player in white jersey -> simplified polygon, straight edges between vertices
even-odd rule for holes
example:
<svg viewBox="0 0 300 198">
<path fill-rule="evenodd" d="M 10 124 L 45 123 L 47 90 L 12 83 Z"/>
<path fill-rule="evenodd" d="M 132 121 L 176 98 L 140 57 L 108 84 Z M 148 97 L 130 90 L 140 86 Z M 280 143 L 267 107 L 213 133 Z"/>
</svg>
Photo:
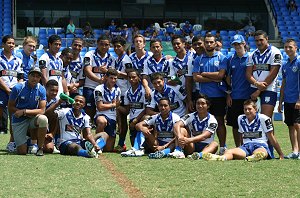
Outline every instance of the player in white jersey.
<svg viewBox="0 0 300 198">
<path fill-rule="evenodd" d="M 75 155 L 85 157 L 96 157 L 97 153 L 105 146 L 106 140 L 108 136 L 105 132 L 97 134 L 93 137 L 91 130 L 90 121 L 90 117 L 82 110 L 85 104 L 85 100 L 84 96 L 77 95 L 74 99 L 75 101 L 72 108 L 66 108 L 56 111 L 57 116 L 59 120 L 60 132 L 60 136 L 58 140 L 58 144 L 60 151 L 61 155 Z"/>
<path fill-rule="evenodd" d="M 39 66 L 41 69 L 43 74 L 42 79 L 43 86 L 44 85 L 46 85 L 47 81 L 51 79 L 58 81 L 59 85 L 59 90 L 58 94 L 63 93 L 63 92 L 67 93 L 68 91 L 65 78 L 63 72 L 63 62 L 58 55 L 58 53 L 61 47 L 61 38 L 57 35 L 51 35 L 48 39 L 48 46 L 49 50 L 40 57 L 39 62 Z"/>
<path fill-rule="evenodd" d="M 129 122 L 130 136 L 131 144 L 133 147 L 135 137 L 136 137 L 137 132 L 135 128 L 136 124 L 141 121 L 145 114 L 145 106 L 147 103 L 145 96 L 145 91 L 143 86 L 142 85 L 139 72 L 137 70 L 133 69 L 129 69 L 127 72 L 128 76 L 128 79 L 131 85 L 131 87 L 125 92 L 124 101 L 124 107 L 120 106 L 119 109 L 127 115 L 129 111 Z"/>
<path fill-rule="evenodd" d="M 112 151 L 114 147 L 116 135 L 116 114 L 117 109 L 120 104 L 121 90 L 116 84 L 118 76 L 118 72 L 113 68 L 109 68 L 105 76 L 105 83 L 97 86 L 94 91 L 94 94 L 97 111 L 95 118 L 95 122 L 97 127 L 96 129 L 96 133 L 100 133 L 105 131 L 109 135 L 106 146 L 104 150 L 107 151 Z"/>
<path fill-rule="evenodd" d="M 244 102 L 244 114 L 239 116 L 238 119 L 239 128 L 238 130 L 243 141 L 243 145 L 239 147 L 231 149 L 225 151 L 225 154 L 221 156 L 208 153 L 203 155 L 203 158 L 207 160 L 218 160 L 220 161 L 236 159 L 240 160 L 245 159 L 248 161 L 257 161 L 268 158 L 275 158 L 270 151 L 268 144 L 268 139 L 276 150 L 279 155 L 279 159 L 284 159 L 284 155 L 274 135 L 273 130 L 274 130 L 271 118 L 263 114 L 257 113 L 257 107 L 255 102 L 249 99 Z"/>
<path fill-rule="evenodd" d="M 151 78 L 152 78 L 152 83 L 155 89 L 155 90 L 152 91 L 151 96 L 151 101 L 149 105 L 147 105 L 146 112 L 146 114 L 151 116 L 152 115 L 159 113 L 156 109 L 160 98 L 165 97 L 169 98 L 170 102 L 170 106 L 172 111 L 181 117 L 185 115 L 185 111 L 186 111 L 185 107 L 184 102 L 186 99 L 186 94 L 184 88 L 179 86 L 179 85 L 175 87 L 174 86 L 170 86 L 165 83 L 163 74 L 159 73 L 154 73 Z"/>
<path fill-rule="evenodd" d="M 256 100 L 259 96 L 261 100 L 261 113 L 266 115 L 272 118 L 274 108 L 276 103 L 277 97 L 276 89 L 277 75 L 281 65 L 282 56 L 280 50 L 273 46 L 268 43 L 268 38 L 267 33 L 261 30 L 257 30 L 254 35 L 257 49 L 250 54 L 248 60 L 246 72 L 246 76 L 251 85 L 253 92 L 251 96 L 251 100 Z"/>
<path fill-rule="evenodd" d="M 173 60 L 169 60 L 170 76 L 173 77 L 177 77 L 181 82 L 181 86 L 186 89 L 187 97 L 187 102 L 188 110 L 192 112 L 193 106 L 192 98 L 193 84 L 193 73 L 192 75 L 193 68 L 192 55 L 191 53 L 186 51 L 185 46 L 185 39 L 183 36 L 179 35 L 174 35 L 172 38 L 172 44 L 173 48 L 177 55 L 175 56 Z M 167 83 L 170 85 L 174 85 L 179 84 L 171 80 Z"/>
<path fill-rule="evenodd" d="M 158 39 L 154 39 L 150 41 L 150 49 L 153 54 L 153 55 L 149 57 L 146 61 L 144 65 L 144 69 L 142 73 L 143 77 L 143 84 L 145 88 L 147 97 L 149 95 L 150 95 L 153 88 L 153 86 L 151 82 L 151 74 L 159 72 L 163 74 L 166 81 L 167 83 L 167 78 L 170 77 L 170 69 L 168 63 L 168 58 L 162 54 L 163 48 L 160 40 Z"/>
<path fill-rule="evenodd" d="M 207 96 L 199 93 L 199 97 L 196 101 L 196 110 L 198 111 L 186 115 L 179 120 L 174 126 L 174 131 L 176 139 L 176 147 L 174 152 L 169 154 L 172 158 L 185 158 L 185 153 L 189 158 L 196 159 L 201 159 L 204 153 L 215 153 L 218 148 L 218 143 L 214 139 L 214 138 L 218 125 L 216 118 L 208 112 L 210 106 L 210 102 Z"/>
<path fill-rule="evenodd" d="M 63 64 L 63 71 L 66 82 L 67 88 L 68 86 L 68 91 L 67 91 L 69 94 L 69 89 L 70 83 L 72 76 L 70 72 L 70 71 L 69 67 L 71 62 L 73 58 L 73 53 L 72 49 L 68 48 L 64 48 L 66 49 L 63 49 L 60 55 L 61 60 L 62 58 Z"/>
<path fill-rule="evenodd" d="M 0 121 L 2 125 L 3 113 L 6 109 L 7 111 L 7 106 L 10 93 L 11 93 L 11 89 L 19 82 L 17 81 L 23 81 L 23 77 L 22 60 L 16 57 L 13 53 L 15 46 L 15 41 L 14 37 L 10 35 L 7 35 L 2 38 L 3 51 L 1 52 L 0 61 Z M 7 146 L 8 151 L 13 152 L 15 149 L 15 145 L 13 137 L 11 127 L 10 130 L 10 140 Z M 10 118 L 10 122 L 11 124 L 11 120 Z M 7 124 L 3 125 L 7 126 Z"/>
<path fill-rule="evenodd" d="M 107 36 L 103 35 L 97 39 L 97 48 L 98 49 L 87 52 L 84 58 L 84 75 L 86 76 L 84 85 L 83 90 L 83 94 L 86 98 L 87 103 L 85 109 L 86 113 L 91 117 L 94 117 L 96 110 L 94 94 L 94 90 L 99 84 L 103 84 L 103 78 L 109 68 L 114 67 L 115 58 L 111 55 L 108 52 L 110 45 L 110 40 Z"/>
<path fill-rule="evenodd" d="M 115 68 L 118 72 L 118 76 L 117 85 L 120 88 L 121 92 L 121 101 L 120 105 L 124 107 L 124 96 L 129 87 L 129 84 L 127 80 L 127 75 L 126 71 L 132 68 L 133 66 L 131 60 L 128 55 L 127 55 L 125 50 L 126 40 L 122 37 L 117 36 L 113 39 L 112 43 L 113 43 L 115 53 L 119 56 L 118 57 L 115 61 Z M 119 152 L 126 151 L 126 147 L 125 142 L 128 125 L 127 122 L 127 113 L 120 111 L 118 111 L 118 118 L 117 120 L 118 124 L 119 136 L 119 140 L 118 144 L 115 149 L 115 152 Z"/>
</svg>

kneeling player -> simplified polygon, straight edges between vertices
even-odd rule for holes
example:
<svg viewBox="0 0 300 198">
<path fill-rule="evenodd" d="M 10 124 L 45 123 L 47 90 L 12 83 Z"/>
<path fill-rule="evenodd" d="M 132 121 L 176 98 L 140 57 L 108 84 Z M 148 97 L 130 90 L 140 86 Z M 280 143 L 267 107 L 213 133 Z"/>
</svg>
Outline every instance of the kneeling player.
<svg viewBox="0 0 300 198">
<path fill-rule="evenodd" d="M 284 159 L 284 155 L 274 135 L 273 131 L 273 127 L 271 119 L 267 116 L 263 114 L 257 113 L 257 107 L 255 102 L 251 100 L 246 100 L 244 103 L 244 114 L 238 117 L 239 132 L 243 139 L 243 145 L 237 148 L 229 149 L 221 156 L 208 153 L 209 154 L 203 154 L 203 158 L 207 160 L 217 160 L 221 161 L 228 160 L 239 159 L 237 160 L 245 159 L 248 161 L 257 161 L 268 158 L 274 158 L 270 151 L 267 141 L 269 140 L 274 147 L 278 153 L 280 159 Z"/>
<path fill-rule="evenodd" d="M 87 114 L 82 111 L 85 105 L 85 97 L 78 95 L 74 98 L 75 102 L 73 105 L 73 108 L 65 108 L 60 110 L 56 112 L 59 120 L 60 132 L 60 137 L 58 140 L 59 150 L 62 155 L 75 155 L 85 157 L 96 157 L 99 152 L 105 146 L 108 135 L 105 133 L 98 133 L 94 138 L 91 132 L 90 118 Z M 82 132 L 83 138 L 81 135 Z"/>
<path fill-rule="evenodd" d="M 174 131 L 176 138 L 176 147 L 174 152 L 169 154 L 170 157 L 177 158 L 185 158 L 185 154 L 190 155 L 187 157 L 194 159 L 200 159 L 204 153 L 215 153 L 218 148 L 218 143 L 214 141 L 214 136 L 218 127 L 217 121 L 213 115 L 208 112 L 209 106 L 210 108 L 210 103 L 206 95 L 200 94 L 196 102 L 196 112 L 191 113 L 183 117 L 180 121 L 176 123 L 174 127 Z"/>
</svg>

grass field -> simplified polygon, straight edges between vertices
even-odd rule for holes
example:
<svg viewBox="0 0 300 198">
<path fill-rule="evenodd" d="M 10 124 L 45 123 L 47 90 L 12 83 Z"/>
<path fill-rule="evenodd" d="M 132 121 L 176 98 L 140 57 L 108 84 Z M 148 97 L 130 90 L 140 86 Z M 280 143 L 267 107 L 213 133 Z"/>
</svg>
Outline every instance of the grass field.
<svg viewBox="0 0 300 198">
<path fill-rule="evenodd" d="M 146 157 L 136 158 L 123 158 L 113 153 L 105 153 L 98 159 L 89 159 L 78 157 L 63 156 L 54 154 L 37 157 L 33 155 L 19 156 L 7 153 L 5 149 L 8 139 L 8 135 L 0 135 L 0 166 L 1 180 L 0 197 L 122 197 L 242 197 L 300 197 L 300 191 L 299 168 L 300 160 L 269 160 L 253 163 L 241 161 L 216 162 L 199 160 L 193 161 L 186 159 L 173 159 L 151 160 Z M 290 146 L 287 127 L 280 122 L 275 122 L 275 134 L 285 154 L 290 153 Z M 228 147 L 233 147 L 231 132 L 228 133 Z"/>
</svg>

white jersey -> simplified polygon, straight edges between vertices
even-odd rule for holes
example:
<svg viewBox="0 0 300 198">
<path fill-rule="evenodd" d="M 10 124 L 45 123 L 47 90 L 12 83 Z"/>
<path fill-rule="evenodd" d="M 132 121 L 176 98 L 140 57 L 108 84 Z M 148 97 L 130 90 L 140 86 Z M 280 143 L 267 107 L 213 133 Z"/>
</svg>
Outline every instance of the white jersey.
<svg viewBox="0 0 300 198">
<path fill-rule="evenodd" d="M 149 57 L 153 55 L 153 53 L 148 51 L 146 51 L 145 55 L 144 55 L 140 58 L 138 58 L 136 52 L 131 53 L 129 56 L 132 62 L 133 66 L 133 68 L 134 68 L 139 71 L 140 75 L 143 71 L 145 63 Z"/>
<path fill-rule="evenodd" d="M 46 69 L 46 76 L 48 79 L 49 80 L 53 79 L 57 81 L 59 85 L 58 95 L 63 92 L 62 80 L 63 74 L 63 62 L 57 53 L 55 56 L 52 55 L 48 52 L 46 52 L 40 57 L 39 62 L 39 67 L 42 69 Z"/>
<path fill-rule="evenodd" d="M 121 93 L 121 92 L 120 88 L 116 85 L 110 91 L 107 87 L 106 84 L 103 84 L 99 85 L 95 88 L 94 93 L 95 103 L 97 107 L 97 102 L 101 101 L 104 103 L 106 103 L 111 104 L 113 100 L 120 101 Z M 99 115 L 104 115 L 113 120 L 116 120 L 116 108 L 111 108 L 111 109 L 103 111 L 99 111 L 98 108 L 95 117 Z"/>
<path fill-rule="evenodd" d="M 24 73 L 23 71 L 22 64 L 22 60 L 14 55 L 12 55 L 9 61 L 2 51 L 0 58 L 0 76 L 1 78 L 4 82 L 7 87 L 12 88 L 18 83 L 18 79 L 17 77 L 18 73 Z"/>
<path fill-rule="evenodd" d="M 266 78 L 269 74 L 272 66 L 276 66 L 280 67 L 282 63 L 282 56 L 280 50 L 273 46 L 269 45 L 267 49 L 261 54 L 259 50 L 257 49 L 250 54 L 249 57 L 248 61 L 247 66 L 253 66 L 253 76 L 257 81 L 261 82 L 265 81 Z M 276 88 L 277 76 L 269 86 L 268 86 L 266 90 L 276 92 Z M 255 86 L 251 84 L 251 87 L 257 88 Z"/>
<path fill-rule="evenodd" d="M 171 141 L 174 137 L 173 127 L 176 122 L 180 120 L 180 118 L 177 114 L 170 112 L 168 117 L 167 119 L 163 121 L 161 114 L 157 114 L 150 117 L 146 120 L 144 122 L 149 126 L 154 126 L 158 134 L 158 140 L 164 141 L 167 142 Z"/>
<path fill-rule="evenodd" d="M 121 58 L 117 58 L 115 61 L 115 68 L 116 70 L 121 72 L 126 73 L 125 70 L 133 67 L 131 60 L 127 54 L 125 53 L 124 53 Z M 124 96 L 126 91 L 128 90 L 129 86 L 129 82 L 125 79 L 121 77 L 118 77 L 117 83 L 116 83 L 118 87 L 119 87 L 121 91 L 121 95 Z"/>
<path fill-rule="evenodd" d="M 81 134 L 82 130 L 86 128 L 90 128 L 90 118 L 87 114 L 82 111 L 82 112 L 78 118 L 74 116 L 73 109 L 71 108 L 64 108 L 57 111 L 56 112 L 58 115 L 60 130 L 60 137 L 58 140 L 58 145 L 59 145 L 64 142 L 70 140 L 81 140 L 82 138 Z"/>
<path fill-rule="evenodd" d="M 145 108 L 146 102 L 145 95 L 145 91 L 143 86 L 141 85 L 143 84 L 139 84 L 138 88 L 133 92 L 132 87 L 131 87 L 125 92 L 124 99 L 124 105 L 130 105 L 130 120 L 131 120 L 137 117 Z"/>
<path fill-rule="evenodd" d="M 68 71 L 70 75 L 70 79 L 69 77 L 67 81 L 69 84 L 79 82 L 77 81 L 82 80 L 84 79 L 83 70 L 83 61 L 81 57 L 82 56 L 77 56 L 79 57 L 75 60 L 72 60 L 69 65 L 68 67 Z"/>
<path fill-rule="evenodd" d="M 170 86 L 165 84 L 164 86 L 163 93 L 160 93 L 156 90 L 152 91 L 151 96 L 151 101 L 149 105 L 146 106 L 155 109 L 159 102 L 160 98 L 165 97 L 169 98 L 170 102 L 170 106 L 172 111 L 180 116 L 186 115 L 185 114 L 185 106 L 183 102 L 183 99 L 184 101 L 186 97 L 186 93 L 184 88 L 179 86 L 180 85 L 174 86 Z"/>
<path fill-rule="evenodd" d="M 257 113 L 255 118 L 250 124 L 249 122 L 245 115 L 246 114 L 241 115 L 238 117 L 238 121 L 239 129 L 238 128 L 239 133 L 242 133 L 243 137 L 243 143 L 245 144 L 250 142 L 257 143 L 262 143 L 267 145 L 268 137 L 267 139 L 266 133 L 273 131 L 273 126 L 271 118 L 263 114 Z"/>
<path fill-rule="evenodd" d="M 170 76 L 175 76 L 179 78 L 182 83 L 181 87 L 182 86 L 185 87 L 186 79 L 186 77 L 191 77 L 193 76 L 192 71 L 193 73 L 193 58 L 192 53 L 186 53 L 186 54 L 183 59 L 179 59 L 177 56 L 173 59 L 168 61 L 168 62 L 170 69 Z"/>
<path fill-rule="evenodd" d="M 188 114 L 181 118 L 181 120 L 184 124 L 184 125 L 188 127 L 191 133 L 191 137 L 196 137 L 194 136 L 200 135 L 205 131 L 207 131 L 211 133 L 212 134 L 210 138 L 209 138 L 206 139 L 200 142 L 204 143 L 211 143 L 214 139 L 215 134 L 218 127 L 218 124 L 216 119 L 212 114 L 208 113 L 206 118 L 202 119 L 201 121 L 198 115 L 198 112 L 194 112 L 189 114 Z"/>
<path fill-rule="evenodd" d="M 108 53 L 106 53 L 104 57 L 102 57 L 97 53 L 97 49 L 88 52 L 85 54 L 84 61 L 83 60 L 84 67 L 87 66 L 91 66 L 92 68 L 92 72 L 97 76 L 100 78 L 101 78 L 105 75 L 104 74 L 100 72 L 99 68 L 104 65 L 106 65 L 108 69 L 109 68 L 111 67 L 114 68 L 115 58 L 111 55 Z M 84 87 L 90 88 L 93 89 L 99 85 L 99 83 L 92 80 L 87 77 L 86 76 Z"/>
</svg>

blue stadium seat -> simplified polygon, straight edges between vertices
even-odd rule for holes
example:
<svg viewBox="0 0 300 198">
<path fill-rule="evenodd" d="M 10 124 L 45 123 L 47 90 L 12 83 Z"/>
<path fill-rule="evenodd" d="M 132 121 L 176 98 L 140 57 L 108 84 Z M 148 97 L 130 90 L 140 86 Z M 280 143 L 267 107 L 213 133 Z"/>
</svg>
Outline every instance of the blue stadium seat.
<svg viewBox="0 0 300 198">
<path fill-rule="evenodd" d="M 97 48 L 95 47 L 89 47 L 88 50 L 89 51 L 95 50 Z"/>
<path fill-rule="evenodd" d="M 194 36 L 197 36 L 201 34 L 201 31 L 193 31 Z"/>
<path fill-rule="evenodd" d="M 278 21 L 277 24 L 279 26 L 284 26 L 285 24 L 285 22 L 283 21 Z"/>
<path fill-rule="evenodd" d="M 139 30 L 139 33 L 143 35 L 144 35 L 145 30 Z"/>
<path fill-rule="evenodd" d="M 175 35 L 182 35 L 182 31 L 180 30 L 176 30 L 175 33 Z"/>
<path fill-rule="evenodd" d="M 66 38 L 74 38 L 74 35 L 72 34 L 66 34 Z"/>
<path fill-rule="evenodd" d="M 216 31 L 218 30 L 211 30 L 211 34 L 216 35 Z"/>
<path fill-rule="evenodd" d="M 83 34 L 83 30 L 81 29 L 75 29 L 75 33 L 77 37 L 77 34 Z"/>
<path fill-rule="evenodd" d="M 255 42 L 251 42 L 253 41 L 249 42 L 248 43 L 249 47 L 252 48 L 256 48 L 256 46 Z"/>
<path fill-rule="evenodd" d="M 87 47 L 83 47 L 81 51 L 82 52 L 86 53 L 87 51 Z"/>
<path fill-rule="evenodd" d="M 295 26 L 300 26 L 300 21 L 295 21 Z"/>
<path fill-rule="evenodd" d="M 67 41 L 67 47 L 70 47 L 72 44 L 72 40 L 74 39 L 67 39 L 66 43 Z"/>
<path fill-rule="evenodd" d="M 39 45 L 40 44 L 41 44 L 46 47 L 47 47 L 48 43 L 47 39 L 40 39 Z"/>
<path fill-rule="evenodd" d="M 249 36 L 248 38 L 248 42 L 254 42 L 255 40 L 254 36 Z"/>
<path fill-rule="evenodd" d="M 294 25 L 294 21 L 290 20 L 291 21 L 285 21 L 286 26 L 293 26 Z"/>
<path fill-rule="evenodd" d="M 201 36 L 203 36 L 204 37 L 206 33 L 206 30 L 201 30 Z"/>
<path fill-rule="evenodd" d="M 289 34 L 289 36 L 294 37 L 298 37 L 298 32 L 296 31 L 290 31 Z"/>
<path fill-rule="evenodd" d="M 225 30 L 221 30 L 220 33 L 221 36 L 228 36 L 228 32 Z"/>
<path fill-rule="evenodd" d="M 99 35 L 103 34 L 103 30 L 99 29 L 94 29 L 94 34 L 98 34 Z"/>
<path fill-rule="evenodd" d="M 50 36 L 56 34 L 56 33 L 55 29 L 48 29 L 48 35 Z"/>
<path fill-rule="evenodd" d="M 288 31 L 282 31 L 280 34 L 281 37 L 284 37 L 289 35 Z"/>
<path fill-rule="evenodd" d="M 231 48 L 231 44 L 230 41 L 223 41 L 222 44 L 223 44 L 223 48 L 227 49 Z"/>
<path fill-rule="evenodd" d="M 228 32 L 228 36 L 233 37 L 236 33 L 236 31 L 235 30 L 231 30 L 229 31 Z"/>
<path fill-rule="evenodd" d="M 223 42 L 224 41 L 230 41 L 230 40 L 229 36 L 221 36 Z"/>
<path fill-rule="evenodd" d="M 287 30 L 289 31 L 293 31 L 297 29 L 296 28 L 294 25 L 289 25 L 291 26 L 287 26 Z"/>
<path fill-rule="evenodd" d="M 58 34 L 63 34 L 64 33 L 64 29 L 60 28 L 61 29 L 57 29 L 56 32 Z"/>
</svg>

